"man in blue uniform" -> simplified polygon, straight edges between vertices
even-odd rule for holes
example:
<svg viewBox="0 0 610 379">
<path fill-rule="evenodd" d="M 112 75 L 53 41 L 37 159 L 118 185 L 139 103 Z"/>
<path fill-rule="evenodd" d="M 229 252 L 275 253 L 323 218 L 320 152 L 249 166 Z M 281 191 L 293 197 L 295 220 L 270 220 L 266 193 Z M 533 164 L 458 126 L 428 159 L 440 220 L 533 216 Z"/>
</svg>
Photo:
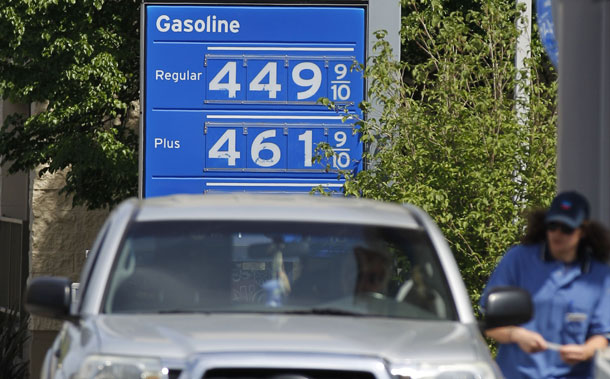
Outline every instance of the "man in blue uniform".
<svg viewBox="0 0 610 379">
<path fill-rule="evenodd" d="M 599 223 L 589 220 L 589 206 L 587 200 L 578 192 L 567 192 L 557 195 L 548 211 L 535 211 L 530 216 L 527 230 L 521 244 L 509 249 L 491 276 L 485 291 L 497 286 L 515 286 L 523 288 L 531 294 L 534 305 L 534 318 L 521 326 L 502 327 L 489 330 L 485 334 L 500 343 L 497 361 L 505 377 L 509 379 L 528 378 L 590 378 L 592 374 L 591 360 L 597 349 L 607 347 L 610 336 L 610 266 L 606 265 L 610 248 L 608 233 Z"/>
</svg>

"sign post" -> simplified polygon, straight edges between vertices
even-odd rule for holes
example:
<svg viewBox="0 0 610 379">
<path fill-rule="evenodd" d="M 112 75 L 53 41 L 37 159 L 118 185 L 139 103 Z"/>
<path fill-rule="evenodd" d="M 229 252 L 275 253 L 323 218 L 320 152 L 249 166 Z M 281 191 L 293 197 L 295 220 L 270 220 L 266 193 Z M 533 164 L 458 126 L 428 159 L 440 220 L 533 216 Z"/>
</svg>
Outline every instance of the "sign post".
<svg viewBox="0 0 610 379">
<path fill-rule="evenodd" d="M 142 8 L 142 111 L 140 179 L 141 197 L 147 197 L 178 193 L 203 193 L 220 191 L 306 192 L 317 186 L 340 191 L 343 182 L 336 173 L 340 170 L 362 170 L 362 144 L 354 130 L 353 120 L 344 121 L 344 113 L 331 110 L 317 101 L 326 97 L 346 112 L 361 117 L 358 105 L 364 98 L 365 84 L 357 65 L 365 63 L 367 44 L 367 6 L 365 2 L 348 5 L 303 6 L 287 5 L 221 5 L 145 2 Z M 320 142 L 332 147 L 335 156 L 319 163 L 312 161 Z"/>
</svg>

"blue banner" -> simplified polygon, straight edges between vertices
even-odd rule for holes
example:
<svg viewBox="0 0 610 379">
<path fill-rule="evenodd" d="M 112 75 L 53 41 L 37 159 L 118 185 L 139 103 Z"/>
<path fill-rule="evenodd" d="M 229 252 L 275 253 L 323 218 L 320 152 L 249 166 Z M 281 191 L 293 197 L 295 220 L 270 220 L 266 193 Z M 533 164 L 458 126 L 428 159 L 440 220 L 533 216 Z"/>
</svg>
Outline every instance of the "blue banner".
<svg viewBox="0 0 610 379">
<path fill-rule="evenodd" d="M 541 41 L 551 61 L 556 68 L 558 65 L 558 45 L 555 36 L 552 9 L 552 0 L 537 0 L 536 4 L 537 12 L 537 22 Z"/>
</svg>

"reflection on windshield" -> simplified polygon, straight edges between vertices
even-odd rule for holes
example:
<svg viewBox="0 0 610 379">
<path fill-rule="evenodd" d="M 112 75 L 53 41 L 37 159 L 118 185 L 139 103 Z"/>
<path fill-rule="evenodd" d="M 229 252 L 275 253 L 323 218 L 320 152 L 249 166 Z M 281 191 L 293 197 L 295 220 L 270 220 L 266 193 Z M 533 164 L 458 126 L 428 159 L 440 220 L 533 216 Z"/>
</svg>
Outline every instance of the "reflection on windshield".
<svg viewBox="0 0 610 379">
<path fill-rule="evenodd" d="M 261 222 L 186 222 L 147 222 L 134 224 L 120 249 L 106 293 L 105 313 L 245 312 L 272 312 L 383 316 L 428 319 L 455 319 L 454 307 L 435 253 L 424 231 L 356 225 Z"/>
</svg>

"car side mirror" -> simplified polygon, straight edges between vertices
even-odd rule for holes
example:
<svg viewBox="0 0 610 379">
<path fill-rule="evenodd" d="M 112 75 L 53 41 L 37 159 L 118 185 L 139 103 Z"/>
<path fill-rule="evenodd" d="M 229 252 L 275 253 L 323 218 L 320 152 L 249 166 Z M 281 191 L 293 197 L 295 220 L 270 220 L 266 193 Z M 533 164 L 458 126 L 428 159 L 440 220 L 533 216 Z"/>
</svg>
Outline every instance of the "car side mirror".
<svg viewBox="0 0 610 379">
<path fill-rule="evenodd" d="M 26 310 L 32 314 L 38 316 L 46 317 L 63 320 L 71 320 L 76 319 L 70 315 L 72 292 L 71 282 L 68 278 L 60 277 L 38 277 L 31 280 L 27 287 L 25 303 Z"/>
<path fill-rule="evenodd" d="M 533 306 L 530 293 L 520 288 L 507 286 L 508 287 L 493 287 L 487 294 L 483 302 L 484 305 L 483 310 L 484 318 L 480 329 L 484 330 L 505 326 L 519 325 L 528 321 L 533 317 Z"/>
</svg>

